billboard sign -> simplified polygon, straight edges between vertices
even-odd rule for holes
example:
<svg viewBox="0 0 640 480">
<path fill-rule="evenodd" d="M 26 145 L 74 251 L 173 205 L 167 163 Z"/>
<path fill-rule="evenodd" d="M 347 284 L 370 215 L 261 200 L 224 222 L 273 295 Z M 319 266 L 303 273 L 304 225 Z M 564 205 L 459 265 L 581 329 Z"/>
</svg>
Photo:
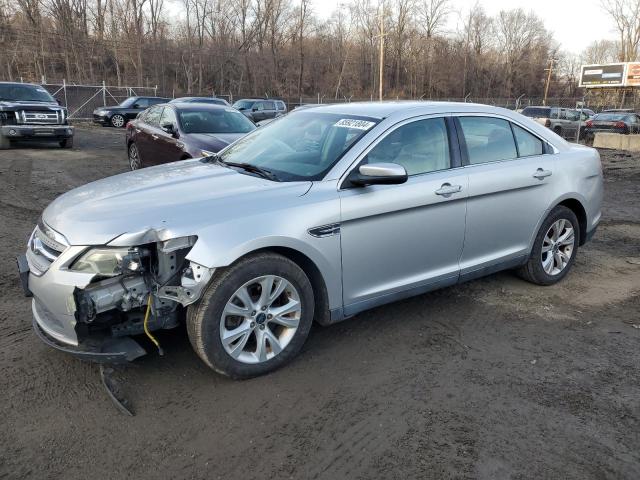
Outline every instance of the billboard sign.
<svg viewBox="0 0 640 480">
<path fill-rule="evenodd" d="M 625 85 L 632 87 L 640 87 L 640 62 L 632 62 L 628 63 L 626 75 L 626 80 Z"/>
<path fill-rule="evenodd" d="M 582 65 L 579 86 L 588 88 L 603 87 L 621 87 L 625 85 L 626 63 L 614 63 L 616 64 L 594 65 Z M 640 80 L 637 84 L 640 85 Z"/>
</svg>

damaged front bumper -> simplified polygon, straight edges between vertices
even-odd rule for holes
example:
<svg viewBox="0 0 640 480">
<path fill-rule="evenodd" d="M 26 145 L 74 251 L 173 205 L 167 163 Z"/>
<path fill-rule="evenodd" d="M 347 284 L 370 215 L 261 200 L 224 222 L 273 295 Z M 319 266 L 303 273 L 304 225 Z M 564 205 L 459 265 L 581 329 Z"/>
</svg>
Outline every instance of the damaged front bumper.
<svg viewBox="0 0 640 480">
<path fill-rule="evenodd" d="M 188 249 L 174 243 L 160 242 L 151 246 L 153 251 L 153 264 L 138 272 L 128 271 L 114 277 L 101 279 L 90 273 L 74 270 L 73 265 L 76 259 L 92 247 L 67 245 L 63 236 L 58 237 L 44 225 L 39 225 L 31 237 L 26 255 L 18 257 L 18 268 L 25 295 L 32 296 L 33 327 L 39 338 L 47 345 L 85 360 L 106 363 L 118 363 L 131 361 L 145 354 L 145 350 L 131 337 L 151 331 L 176 327 L 184 312 L 183 308 L 198 299 L 214 270 L 185 260 Z M 150 316 L 145 316 L 148 302 L 151 301 Z"/>
</svg>

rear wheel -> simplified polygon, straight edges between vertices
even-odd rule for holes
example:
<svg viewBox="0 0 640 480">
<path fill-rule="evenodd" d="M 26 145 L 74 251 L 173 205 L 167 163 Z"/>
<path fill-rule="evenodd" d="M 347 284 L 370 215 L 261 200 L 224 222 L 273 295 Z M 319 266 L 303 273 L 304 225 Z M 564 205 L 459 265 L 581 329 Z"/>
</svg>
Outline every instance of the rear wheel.
<svg viewBox="0 0 640 480">
<path fill-rule="evenodd" d="M 531 255 L 527 263 L 519 271 L 519 275 L 526 280 L 539 285 L 551 285 L 556 283 L 566 276 L 572 266 L 576 256 L 580 239 L 580 232 L 578 220 L 573 211 L 563 206 L 558 206 L 552 210 L 541 226 L 536 237 Z"/>
<path fill-rule="evenodd" d="M 116 128 L 122 128 L 125 124 L 125 117 L 119 114 L 116 114 L 111 117 L 110 122 L 111 125 Z"/>
<path fill-rule="evenodd" d="M 310 330 L 314 313 L 314 295 L 309 279 L 299 266 L 287 258 L 274 253 L 262 253 L 247 257 L 230 267 L 219 270 L 199 301 L 188 308 L 187 319 L 188 334 L 193 347 L 202 360 L 217 372 L 235 378 L 248 378 L 264 374 L 283 366 L 296 356 L 302 347 Z"/>
<path fill-rule="evenodd" d="M 9 149 L 11 145 L 10 139 L 1 135 L 0 136 L 0 150 L 7 149 Z"/>
<path fill-rule="evenodd" d="M 129 146 L 128 151 L 128 158 L 131 171 L 132 170 L 136 170 L 142 168 L 142 164 L 136 144 L 132 142 Z"/>
</svg>

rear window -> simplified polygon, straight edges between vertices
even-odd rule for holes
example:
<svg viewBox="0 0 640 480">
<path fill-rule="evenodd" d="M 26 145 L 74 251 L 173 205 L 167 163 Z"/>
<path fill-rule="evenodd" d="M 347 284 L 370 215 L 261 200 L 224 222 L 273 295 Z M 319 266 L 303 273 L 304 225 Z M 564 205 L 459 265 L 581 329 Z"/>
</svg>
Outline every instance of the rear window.
<svg viewBox="0 0 640 480">
<path fill-rule="evenodd" d="M 277 101 L 276 104 L 277 110 L 282 111 L 286 110 L 285 109 L 285 105 L 284 102 L 280 101 Z"/>
<path fill-rule="evenodd" d="M 470 164 L 477 164 L 512 159 L 514 159 L 518 157 L 513 134 L 509 122 L 505 120 L 491 117 L 460 117 L 459 120 L 462 127 L 464 137 L 467 147 Z"/>
<path fill-rule="evenodd" d="M 626 114 L 606 113 L 595 115 L 594 120 L 605 121 L 623 121 L 627 115 Z"/>
<path fill-rule="evenodd" d="M 197 110 L 183 110 L 179 112 L 179 118 L 183 131 L 188 134 L 195 133 L 216 133 L 220 134 L 231 133 L 248 133 L 256 128 L 254 124 L 238 111 L 230 109 L 217 109 Z"/>
<path fill-rule="evenodd" d="M 522 114 L 528 117 L 533 118 L 550 118 L 551 108 L 530 107 L 526 107 L 522 112 Z"/>
</svg>

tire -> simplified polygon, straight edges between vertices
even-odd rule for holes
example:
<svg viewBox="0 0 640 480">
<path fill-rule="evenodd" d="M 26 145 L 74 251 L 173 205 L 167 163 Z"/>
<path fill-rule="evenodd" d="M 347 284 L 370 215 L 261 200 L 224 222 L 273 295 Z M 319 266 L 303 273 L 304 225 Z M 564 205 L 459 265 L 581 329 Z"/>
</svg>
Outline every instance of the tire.
<svg viewBox="0 0 640 480">
<path fill-rule="evenodd" d="M 126 122 L 124 116 L 119 114 L 114 114 L 110 119 L 110 123 L 112 127 L 118 128 L 122 128 L 125 126 Z"/>
<path fill-rule="evenodd" d="M 526 264 L 518 270 L 518 274 L 524 279 L 534 284 L 546 286 L 555 284 L 566 276 L 574 263 L 580 241 L 580 230 L 577 218 L 573 211 L 563 206 L 557 206 L 550 213 L 542 224 L 536 236 L 530 257 Z M 564 228 L 556 228 L 558 243 L 553 237 L 552 226 L 562 225 L 562 221 Z M 569 231 L 569 225 L 572 230 L 572 236 Z M 543 253 L 543 248 L 548 251 Z M 555 251 L 559 252 L 556 257 Z M 573 243 L 569 244 L 571 238 Z M 567 235 L 564 241 L 561 240 Z"/>
<path fill-rule="evenodd" d="M 59 141 L 59 144 L 61 148 L 65 148 L 70 149 L 73 147 L 73 137 L 70 137 Z"/>
<path fill-rule="evenodd" d="M 0 150 L 8 149 L 11 147 L 11 143 L 9 139 L 9 138 L 0 135 Z"/>
<path fill-rule="evenodd" d="M 274 253 L 267 252 L 248 256 L 230 267 L 218 269 L 199 301 L 187 308 L 187 330 L 190 341 L 198 356 L 210 367 L 218 373 L 237 379 L 251 378 L 271 372 L 291 361 L 299 352 L 307 338 L 314 318 L 314 294 L 310 281 L 304 272 L 297 264 L 285 257 Z M 269 278 L 265 276 L 273 276 L 277 279 L 284 279 L 284 285 L 274 280 L 270 290 L 274 295 L 282 287 L 282 293 L 263 310 L 260 306 L 261 288 L 256 289 L 257 280 Z M 293 305 L 297 296 L 299 312 L 291 312 L 298 318 L 289 318 L 276 314 L 277 309 Z M 225 347 L 220 336 L 241 328 L 243 333 Z M 237 294 L 243 290 L 250 293 L 252 307 L 238 300 Z M 228 314 L 229 308 L 242 310 L 242 316 Z M 283 321 L 297 324 L 296 330 L 281 325 Z M 267 338 L 262 341 L 263 349 L 259 348 L 259 338 Z M 235 350 L 234 357 L 227 349 Z M 277 341 L 276 345 L 271 343 L 271 338 Z"/>
<path fill-rule="evenodd" d="M 143 167 L 142 160 L 139 154 L 137 147 L 134 142 L 130 142 L 128 149 L 128 157 L 129 165 L 131 170 L 137 170 Z"/>
</svg>

